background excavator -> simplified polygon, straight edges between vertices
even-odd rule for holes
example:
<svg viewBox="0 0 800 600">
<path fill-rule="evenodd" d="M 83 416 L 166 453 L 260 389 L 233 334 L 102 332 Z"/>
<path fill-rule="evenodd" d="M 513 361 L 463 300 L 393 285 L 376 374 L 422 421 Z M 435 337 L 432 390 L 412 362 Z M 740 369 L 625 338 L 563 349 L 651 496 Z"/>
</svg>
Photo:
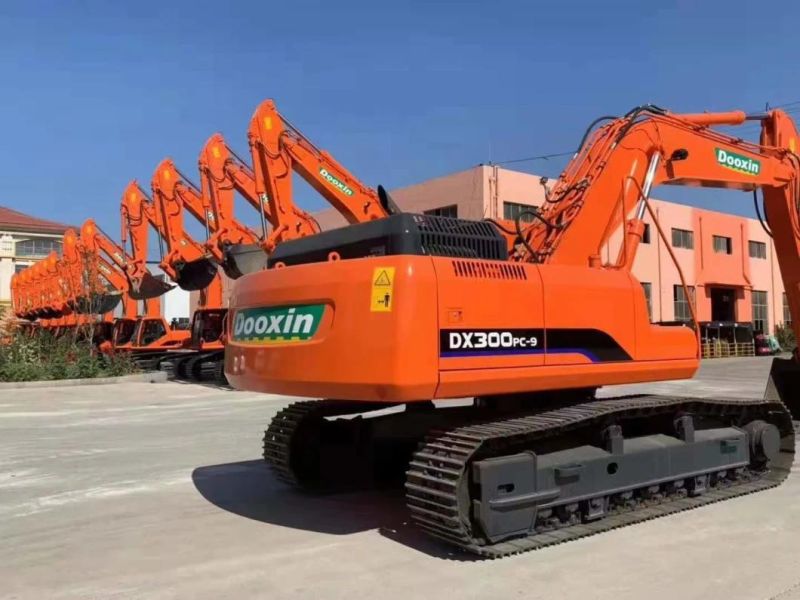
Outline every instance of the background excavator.
<svg viewBox="0 0 800 600">
<path fill-rule="evenodd" d="M 221 248 L 227 237 L 210 237 L 219 233 L 219 222 L 209 203 L 204 202 L 199 190 L 185 179 L 169 158 L 159 164 L 154 173 L 151 184 L 154 205 L 161 214 L 162 232 L 166 245 L 166 254 L 162 260 L 175 274 L 175 280 L 183 289 L 200 291 L 198 305 L 192 313 L 189 340 L 185 347 L 193 352 L 171 358 L 173 372 L 180 377 L 188 376 L 197 380 L 204 379 L 203 371 L 219 381 L 224 381 L 223 367 L 224 349 L 223 341 L 224 323 L 227 311 L 223 304 L 223 295 L 221 275 L 218 265 L 223 261 L 223 252 Z M 184 208 L 206 227 L 206 244 L 197 243 L 187 232 L 184 225 Z M 251 232 L 238 224 L 232 216 L 226 214 L 227 235 L 234 236 L 235 240 L 249 239 Z"/>
<path fill-rule="evenodd" d="M 248 130 L 248 139 L 253 167 L 254 194 L 259 198 L 271 225 L 269 232 L 264 226 L 264 235 L 258 244 L 240 245 L 230 248 L 228 260 L 239 273 L 252 273 L 264 269 L 278 245 L 287 241 L 307 238 L 320 232 L 320 228 L 313 216 L 298 207 L 294 201 L 292 175 L 296 173 L 344 216 L 348 223 L 360 223 L 382 218 L 399 210 L 388 194 L 380 185 L 376 191 L 365 185 L 353 175 L 330 154 L 318 148 L 277 110 L 274 101 L 270 99 L 260 104 L 251 118 Z"/>
<path fill-rule="evenodd" d="M 598 386 L 692 377 L 700 361 L 696 327 L 651 324 L 643 290 L 630 271 L 648 212 L 667 248 L 671 247 L 648 200 L 655 185 L 688 185 L 762 192 L 767 227 L 773 237 L 796 334 L 800 336 L 800 164 L 796 126 L 784 112 L 675 114 L 648 104 L 619 117 L 604 117 L 591 124 L 568 166 L 548 192 L 543 206 L 520 214 L 515 221 L 476 221 L 400 213 L 379 198 L 343 207 L 353 225 L 280 243 L 268 258 L 268 268 L 237 279 L 231 298 L 226 365 L 228 380 L 238 389 L 330 399 L 295 403 L 276 415 L 264 436 L 264 456 L 280 478 L 302 487 L 321 488 L 381 477 L 403 466 L 407 504 L 414 521 L 427 533 L 480 556 L 497 557 L 533 549 L 779 485 L 788 474 L 795 450 L 792 417 L 800 374 L 795 361 L 775 362 L 764 399 L 691 398 L 645 395 L 597 399 Z M 750 143 L 712 129 L 747 122 L 761 122 L 760 144 Z M 616 260 L 603 263 L 601 247 L 618 244 Z M 473 397 L 471 406 L 431 401 Z M 261 140 L 277 123 L 263 115 Z M 280 156 L 280 143 L 263 148 L 268 157 Z"/>
<path fill-rule="evenodd" d="M 102 334 L 106 342 L 102 348 L 107 351 L 132 351 L 137 358 L 146 362 L 153 359 L 153 352 L 157 352 L 182 347 L 186 334 L 173 332 L 161 314 L 159 297 L 151 298 L 143 300 L 145 308 L 144 314 L 139 314 L 139 301 L 131 297 L 130 292 L 132 285 L 127 273 L 131 259 L 119 245 L 100 229 L 93 219 L 88 219 L 82 224 L 78 247 L 83 257 L 83 262 L 87 269 L 98 273 L 104 277 L 112 287 L 121 293 L 123 306 L 122 315 L 113 319 L 110 330 Z"/>
<path fill-rule="evenodd" d="M 68 228 L 63 239 L 63 254 L 62 259 L 53 251 L 45 259 L 18 273 L 12 281 L 12 299 L 15 313 L 19 318 L 26 319 L 55 335 L 61 335 L 71 332 L 78 336 L 93 335 L 106 327 L 109 313 L 119 303 L 120 295 L 115 289 L 110 289 L 99 273 L 90 268 L 84 261 L 78 237 L 74 230 Z"/>
</svg>

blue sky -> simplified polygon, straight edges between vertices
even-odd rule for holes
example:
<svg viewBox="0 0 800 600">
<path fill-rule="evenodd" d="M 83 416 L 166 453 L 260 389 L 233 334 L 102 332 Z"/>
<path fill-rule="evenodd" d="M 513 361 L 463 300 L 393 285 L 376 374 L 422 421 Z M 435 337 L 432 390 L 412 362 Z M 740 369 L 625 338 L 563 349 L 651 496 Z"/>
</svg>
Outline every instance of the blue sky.
<svg viewBox="0 0 800 600">
<path fill-rule="evenodd" d="M 621 113 L 648 101 L 678 111 L 756 109 L 800 100 L 796 41 L 800 2 L 773 2 L 763 16 L 755 13 L 753 1 L 615 2 L 611 1 L 373 2 L 193 2 L 21 1 L 0 2 L 0 116 L 5 149 L 0 166 L 0 204 L 75 225 L 91 216 L 117 238 L 119 195 L 132 177 L 148 184 L 155 165 L 166 156 L 172 156 L 184 172 L 194 174 L 198 151 L 209 134 L 220 130 L 235 149 L 246 155 L 246 124 L 259 101 L 272 96 L 283 113 L 316 143 L 331 152 L 367 184 L 399 187 L 487 162 L 572 150 L 588 122 L 600 115 Z M 669 198 L 750 215 L 751 199 L 746 194 L 670 190 Z M 562 159 L 518 164 L 513 167 L 554 176 L 565 165 Z M 323 207 L 311 190 L 300 189 L 298 201 L 309 210 Z"/>
</svg>

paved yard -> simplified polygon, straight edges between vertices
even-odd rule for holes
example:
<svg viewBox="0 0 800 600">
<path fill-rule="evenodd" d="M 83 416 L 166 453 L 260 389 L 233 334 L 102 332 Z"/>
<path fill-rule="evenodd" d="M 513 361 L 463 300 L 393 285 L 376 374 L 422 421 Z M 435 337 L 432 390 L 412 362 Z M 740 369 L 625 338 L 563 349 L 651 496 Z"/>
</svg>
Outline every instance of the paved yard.
<svg viewBox="0 0 800 600">
<path fill-rule="evenodd" d="M 289 399 L 178 383 L 160 383 L 0 391 L 0 598 L 309 598 L 338 599 L 589 598 L 630 599 L 651 598 L 800 599 L 800 472 L 775 490 L 500 561 L 471 561 L 421 536 L 408 525 L 399 493 L 376 492 L 314 497 L 292 491 L 275 481 L 259 459 L 262 428 Z M 647 386 L 651 392 L 761 396 L 769 359 L 738 359 L 707 362 L 696 381 Z M 613 392 L 636 390 L 629 385 Z"/>
</svg>

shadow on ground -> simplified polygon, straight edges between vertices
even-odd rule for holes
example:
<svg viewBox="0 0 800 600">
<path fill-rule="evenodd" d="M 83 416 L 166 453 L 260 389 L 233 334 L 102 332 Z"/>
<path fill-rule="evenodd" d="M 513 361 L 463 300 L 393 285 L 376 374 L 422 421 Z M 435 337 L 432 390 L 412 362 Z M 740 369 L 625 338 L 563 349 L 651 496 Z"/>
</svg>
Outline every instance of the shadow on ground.
<svg viewBox="0 0 800 600">
<path fill-rule="evenodd" d="M 243 517 L 280 526 L 337 535 L 347 535 L 376 528 L 382 536 L 434 557 L 456 560 L 472 560 L 472 556 L 450 549 L 445 545 L 425 536 L 410 523 L 401 490 L 373 490 L 331 494 L 313 494 L 295 490 L 277 480 L 262 460 L 255 460 L 200 467 L 193 470 L 192 477 L 195 487 L 206 500 L 224 510 Z"/>
</svg>

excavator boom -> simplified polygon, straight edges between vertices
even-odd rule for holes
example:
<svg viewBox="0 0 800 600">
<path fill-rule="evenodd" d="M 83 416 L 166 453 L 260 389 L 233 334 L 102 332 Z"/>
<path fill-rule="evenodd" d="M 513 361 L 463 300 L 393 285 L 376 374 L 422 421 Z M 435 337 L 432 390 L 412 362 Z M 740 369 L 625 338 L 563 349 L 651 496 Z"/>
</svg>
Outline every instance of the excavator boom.
<svg viewBox="0 0 800 600">
<path fill-rule="evenodd" d="M 127 185 L 123 194 L 120 207 L 121 215 L 121 236 L 123 247 L 127 246 L 128 237 L 130 240 L 131 248 L 130 255 L 131 259 L 127 270 L 131 283 L 130 296 L 137 300 L 154 298 L 162 295 L 174 287 L 161 279 L 154 277 L 147 268 L 148 250 L 148 237 L 150 225 L 160 231 L 162 227 L 160 214 L 135 179 Z M 164 271 L 174 279 L 176 275 L 173 269 L 168 266 Z M 163 255 L 162 238 L 159 234 L 159 241 L 162 257 Z"/>
<path fill-rule="evenodd" d="M 349 223 L 360 223 L 382 218 L 389 214 L 389 210 L 381 201 L 378 193 L 360 182 L 329 154 L 317 148 L 279 113 L 273 100 L 267 100 L 258 107 L 251 119 L 248 134 L 256 183 L 256 193 L 269 204 L 273 227 L 271 234 L 262 245 L 266 252 L 272 252 L 278 243 L 315 234 L 321 230 L 311 215 L 297 207 L 293 202 L 292 185 L 292 173 L 296 172 L 342 214 Z"/>
</svg>

